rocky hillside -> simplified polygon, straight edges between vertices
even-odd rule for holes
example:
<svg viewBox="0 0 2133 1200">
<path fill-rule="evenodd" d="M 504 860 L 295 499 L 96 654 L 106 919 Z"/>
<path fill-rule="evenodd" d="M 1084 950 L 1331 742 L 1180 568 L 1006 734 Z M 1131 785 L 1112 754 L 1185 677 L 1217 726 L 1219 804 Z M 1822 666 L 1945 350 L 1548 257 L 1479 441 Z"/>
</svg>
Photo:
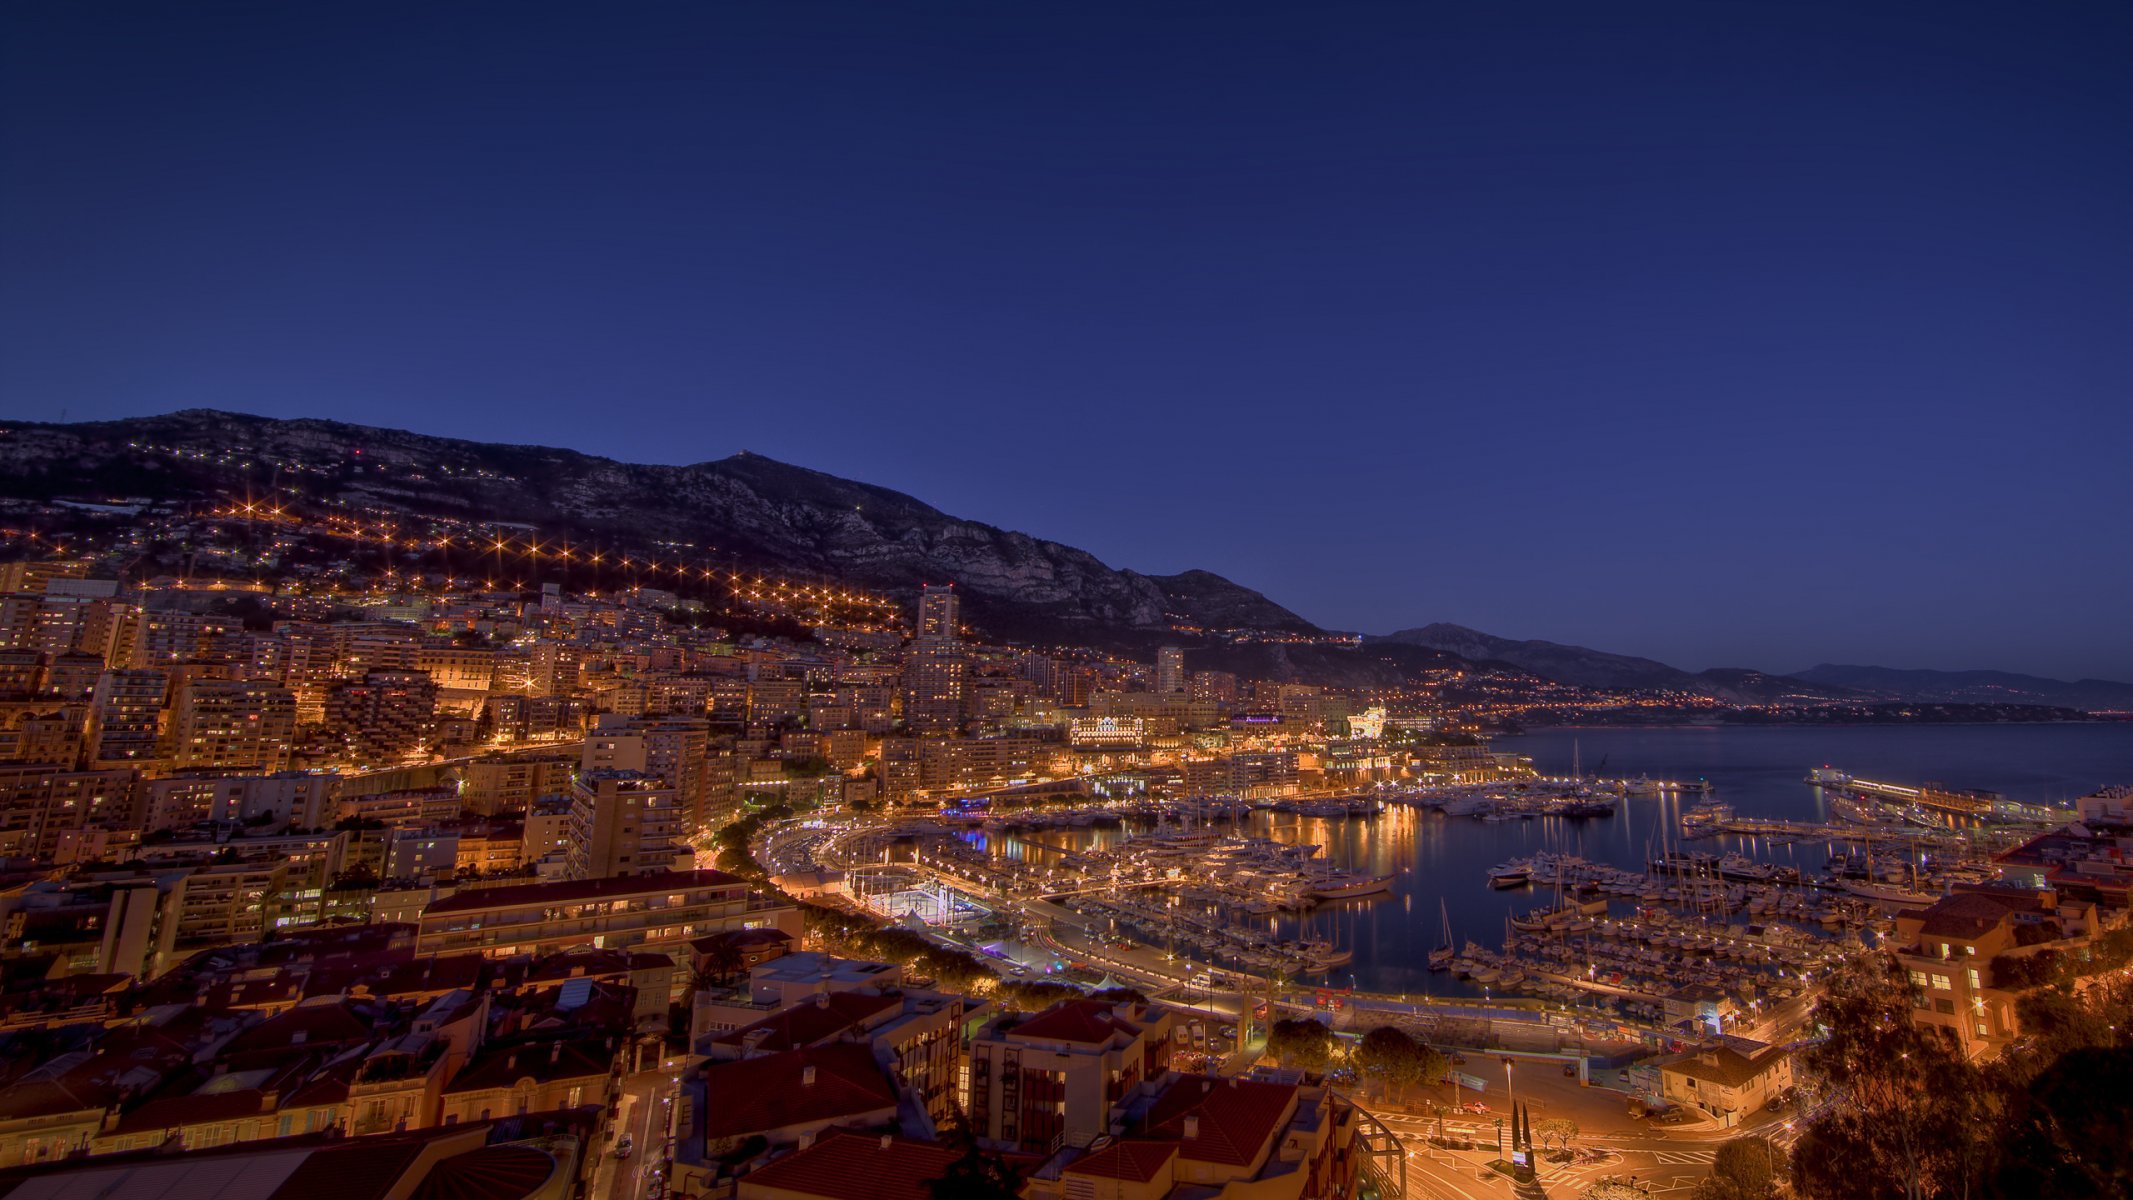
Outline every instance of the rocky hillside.
<svg viewBox="0 0 2133 1200">
<path fill-rule="evenodd" d="M 1153 644 L 1179 622 L 1215 629 L 1243 627 L 1312 632 L 1310 623 L 1249 589 L 1202 570 L 1158 578 L 1114 568 L 1077 548 L 945 514 L 913 497 L 746 453 L 681 467 L 631 464 L 556 448 L 479 443 L 319 420 L 282 420 L 198 410 L 150 418 L 67 425 L 17 423 L 0 432 L 0 497 L 33 500 L 123 497 L 217 502 L 273 489 L 351 508 L 524 525 L 616 546 L 680 542 L 702 547 L 713 560 L 769 570 L 822 574 L 908 598 L 923 583 L 952 582 L 964 590 L 966 619 L 1000 637 L 1097 643 Z"/>
</svg>

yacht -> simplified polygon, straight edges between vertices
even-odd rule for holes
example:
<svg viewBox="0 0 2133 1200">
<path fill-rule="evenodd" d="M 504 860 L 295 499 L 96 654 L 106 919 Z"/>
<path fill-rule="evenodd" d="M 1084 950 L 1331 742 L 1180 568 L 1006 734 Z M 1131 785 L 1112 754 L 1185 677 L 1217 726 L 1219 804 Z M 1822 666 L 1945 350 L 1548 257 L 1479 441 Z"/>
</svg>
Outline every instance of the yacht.
<svg viewBox="0 0 2133 1200">
<path fill-rule="evenodd" d="M 1532 873 L 1530 863 L 1520 860 L 1497 867 L 1489 873 L 1491 887 L 1501 889 L 1513 889 L 1525 887 L 1531 883 Z"/>
</svg>

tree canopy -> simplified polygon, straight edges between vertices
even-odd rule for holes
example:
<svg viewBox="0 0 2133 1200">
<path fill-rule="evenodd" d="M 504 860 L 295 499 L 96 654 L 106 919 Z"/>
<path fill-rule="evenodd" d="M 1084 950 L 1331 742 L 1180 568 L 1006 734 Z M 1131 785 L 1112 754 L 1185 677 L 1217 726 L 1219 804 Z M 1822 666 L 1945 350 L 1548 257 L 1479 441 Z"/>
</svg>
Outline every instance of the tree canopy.
<svg viewBox="0 0 2133 1200">
<path fill-rule="evenodd" d="M 1285 1066 L 1295 1066 L 1311 1072 L 1322 1071 L 1331 1061 L 1335 1040 L 1331 1030 L 1318 1020 L 1304 1019 L 1277 1019 L 1270 1028 L 1266 1051 Z"/>
<path fill-rule="evenodd" d="M 1365 1083 L 1382 1093 L 1389 1092 L 1395 1100 L 1402 1099 L 1408 1089 L 1416 1084 L 1433 1082 L 1442 1076 L 1445 1065 L 1444 1057 L 1403 1031 L 1393 1026 L 1379 1026 L 1366 1033 L 1351 1056 Z"/>
<path fill-rule="evenodd" d="M 1867 961 L 1834 977 L 1816 1014 L 1829 1036 L 1805 1054 L 1804 1066 L 1828 1090 L 1828 1103 L 1794 1147 L 1790 1173 L 1796 1191 L 1808 1200 L 1940 1200 L 2022 1200 L 2044 1196 L 2099 1200 L 2133 1195 L 2133 1090 L 2125 1085 L 2133 1064 L 2133 977 L 2121 963 L 2119 945 L 2094 946 L 2083 974 L 2066 973 L 2019 1001 L 2022 1037 L 1990 1063 L 1966 1062 L 1947 1039 L 1911 1020 L 1915 993 L 1900 974 Z"/>
</svg>

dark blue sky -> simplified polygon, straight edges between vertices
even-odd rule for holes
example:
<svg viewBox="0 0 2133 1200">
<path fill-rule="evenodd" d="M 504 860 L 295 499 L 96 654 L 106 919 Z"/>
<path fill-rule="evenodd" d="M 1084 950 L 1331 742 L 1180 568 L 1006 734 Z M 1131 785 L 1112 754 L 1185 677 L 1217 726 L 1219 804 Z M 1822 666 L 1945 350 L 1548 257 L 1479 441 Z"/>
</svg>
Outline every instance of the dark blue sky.
<svg viewBox="0 0 2133 1200">
<path fill-rule="evenodd" d="M 752 451 L 909 491 L 949 511 L 1080 545 L 1123 567 L 1219 570 L 1330 626 L 1380 631 L 1439 619 L 1704 665 L 1794 669 L 1822 660 L 2133 676 L 2133 8 L 2120 4 L 1621 3 L 1301 4 L 634 4 L 123 6 L 21 1 L 0 11 L 0 414 L 86 419 L 200 406 L 345 419 L 674 463 Z"/>
</svg>

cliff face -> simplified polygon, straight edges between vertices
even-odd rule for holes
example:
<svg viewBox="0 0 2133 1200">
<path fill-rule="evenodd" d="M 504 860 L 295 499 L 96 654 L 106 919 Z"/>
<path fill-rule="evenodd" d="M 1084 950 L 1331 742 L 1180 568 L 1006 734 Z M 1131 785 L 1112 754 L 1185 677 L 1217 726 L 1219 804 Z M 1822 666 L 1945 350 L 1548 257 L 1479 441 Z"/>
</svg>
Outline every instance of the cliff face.
<svg viewBox="0 0 2133 1200">
<path fill-rule="evenodd" d="M 480 443 L 317 420 L 279 420 L 209 411 L 188 411 L 167 416 L 75 425 L 12 424 L 0 438 L 0 496 L 40 500 L 120 495 L 160 500 L 222 500 L 278 486 L 312 498 L 406 514 L 533 525 L 544 532 L 625 545 L 683 542 L 706 559 L 788 572 L 819 573 L 906 597 L 921 584 L 952 582 L 964 591 L 966 618 L 997 635 L 1040 640 L 1159 641 L 1176 619 L 1214 629 L 1241 627 L 1310 631 L 1312 625 L 1252 591 L 1204 571 L 1159 578 L 1110 567 L 1081 549 L 947 515 L 907 495 L 746 454 L 685 466 L 635 465 L 561 449 Z"/>
</svg>

